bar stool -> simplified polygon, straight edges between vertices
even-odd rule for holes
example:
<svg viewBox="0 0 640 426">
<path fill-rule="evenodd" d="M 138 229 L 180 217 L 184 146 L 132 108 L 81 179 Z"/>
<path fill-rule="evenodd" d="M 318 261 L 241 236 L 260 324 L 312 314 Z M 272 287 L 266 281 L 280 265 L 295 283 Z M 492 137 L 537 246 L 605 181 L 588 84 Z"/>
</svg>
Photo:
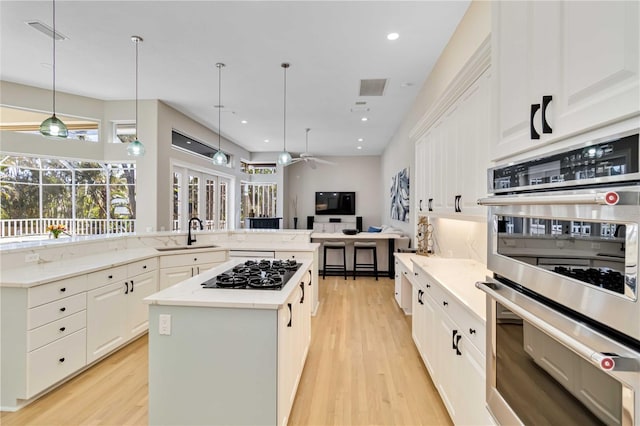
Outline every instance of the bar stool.
<svg viewBox="0 0 640 426">
<path fill-rule="evenodd" d="M 327 241 L 323 243 L 323 279 L 325 278 L 327 270 L 331 271 L 342 272 L 345 280 L 347 279 L 346 262 L 346 243 L 342 241 Z M 342 250 L 342 264 L 327 264 L 327 250 Z"/>
<path fill-rule="evenodd" d="M 373 269 L 376 281 L 378 280 L 377 255 L 377 251 L 376 242 L 354 242 L 353 274 L 354 281 L 356 277 L 356 271 L 359 266 L 362 269 Z M 357 263 L 357 255 L 359 250 L 371 250 L 373 258 L 372 263 Z"/>
</svg>

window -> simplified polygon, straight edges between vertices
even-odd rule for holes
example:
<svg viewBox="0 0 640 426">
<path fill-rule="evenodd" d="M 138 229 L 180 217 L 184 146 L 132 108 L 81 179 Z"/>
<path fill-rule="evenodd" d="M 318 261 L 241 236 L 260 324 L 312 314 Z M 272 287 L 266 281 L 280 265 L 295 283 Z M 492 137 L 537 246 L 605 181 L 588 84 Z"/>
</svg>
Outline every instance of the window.
<svg viewBox="0 0 640 426">
<path fill-rule="evenodd" d="M 230 180 L 224 177 L 188 169 L 188 168 L 173 166 L 173 185 L 172 230 L 186 230 L 187 222 L 190 218 L 196 217 L 202 220 L 204 228 L 208 230 L 215 230 L 228 229 L 227 218 L 229 214 L 228 191 L 230 184 Z M 185 187 L 181 182 L 187 182 Z"/>
<path fill-rule="evenodd" d="M 277 185 L 274 183 L 261 183 L 241 182 L 242 197 L 241 206 L 241 221 L 243 227 L 246 217 L 276 217 Z"/>
<path fill-rule="evenodd" d="M 50 111 L 45 113 L 41 112 L 29 111 L 6 106 L 0 106 L 0 115 L 1 119 L 0 126 L 0 130 L 5 131 L 11 131 L 23 133 L 40 134 L 40 124 L 51 115 Z M 68 139 L 73 139 L 91 142 L 99 142 L 99 122 L 85 119 L 57 114 L 57 117 L 64 122 L 68 129 Z"/>
<path fill-rule="evenodd" d="M 172 147 L 184 151 L 211 159 L 218 151 L 218 149 L 179 133 L 174 130 L 172 133 Z M 224 153 L 227 158 L 227 167 L 231 167 L 231 158 L 228 154 Z"/>
<path fill-rule="evenodd" d="M 0 204 L 0 236 L 7 239 L 16 237 L 37 239 L 47 235 L 46 228 L 52 224 L 63 224 L 71 235 L 91 235 L 134 231 L 136 206 L 135 201 L 135 164 L 89 162 L 59 159 L 12 156 L 4 156 L 0 161 L 0 183 L 1 187 Z"/>
<path fill-rule="evenodd" d="M 127 144 L 134 141 L 136 137 L 136 127 L 135 123 L 114 123 L 114 134 L 113 143 L 125 143 Z"/>
<path fill-rule="evenodd" d="M 275 163 L 253 163 L 242 161 L 241 164 L 241 171 L 248 174 L 273 174 L 277 173 L 277 167 Z"/>
</svg>

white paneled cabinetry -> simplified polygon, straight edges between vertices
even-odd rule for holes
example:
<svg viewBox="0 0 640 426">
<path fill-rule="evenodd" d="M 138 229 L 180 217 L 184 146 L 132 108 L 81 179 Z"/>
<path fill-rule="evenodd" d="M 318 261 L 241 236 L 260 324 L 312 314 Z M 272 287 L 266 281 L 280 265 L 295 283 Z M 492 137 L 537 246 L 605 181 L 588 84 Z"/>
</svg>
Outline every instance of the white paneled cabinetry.
<svg viewBox="0 0 640 426">
<path fill-rule="evenodd" d="M 495 76 L 494 92 L 497 134 L 491 145 L 491 160 L 498 160 L 557 141 L 572 135 L 637 115 L 640 111 L 639 66 L 639 2 L 607 1 L 579 2 L 553 2 L 524 1 L 520 2 L 492 2 L 492 62 Z M 545 112 L 543 96 L 552 96 Z M 543 130 L 543 115 L 551 129 Z M 532 104 L 536 113 L 532 117 Z"/>
<path fill-rule="evenodd" d="M 199 274 L 220 264 L 227 260 L 227 256 L 226 251 L 213 251 L 209 252 L 196 252 L 180 254 L 164 255 L 160 257 L 160 290 L 164 289 Z"/>
<path fill-rule="evenodd" d="M 486 68 L 481 75 L 469 84 L 462 93 L 457 96 L 443 113 L 431 124 L 417 141 L 415 163 L 416 175 L 417 215 L 423 215 L 484 220 L 486 216 L 484 209 L 476 204 L 477 199 L 484 197 L 487 191 L 486 171 L 488 166 L 488 151 L 490 135 L 490 118 L 491 72 Z"/>
</svg>

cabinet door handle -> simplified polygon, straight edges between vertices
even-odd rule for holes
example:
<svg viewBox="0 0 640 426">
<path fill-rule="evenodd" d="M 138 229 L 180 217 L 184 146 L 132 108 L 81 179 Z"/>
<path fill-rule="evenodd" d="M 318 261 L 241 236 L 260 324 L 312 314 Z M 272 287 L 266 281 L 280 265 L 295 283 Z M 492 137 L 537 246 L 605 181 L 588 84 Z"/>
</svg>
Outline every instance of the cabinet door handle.
<svg viewBox="0 0 640 426">
<path fill-rule="evenodd" d="M 112 279 L 113 277 L 113 275 L 108 275 L 108 279 Z"/>
<path fill-rule="evenodd" d="M 542 116 L 542 132 L 545 133 L 552 133 L 552 129 L 547 121 L 546 114 L 549 103 L 553 100 L 551 95 L 544 95 L 542 99 L 542 108 L 541 112 Z"/>
<path fill-rule="evenodd" d="M 59 309 L 61 312 L 65 312 L 66 311 L 66 307 L 62 307 Z"/>
<path fill-rule="evenodd" d="M 63 357 L 59 359 L 59 362 L 62 363 L 65 361 L 65 358 Z"/>
<path fill-rule="evenodd" d="M 124 283 L 125 289 L 125 293 L 124 293 L 125 295 L 129 293 L 129 291 L 128 282 L 126 282 Z"/>
<path fill-rule="evenodd" d="M 304 282 L 302 282 L 301 281 L 300 286 L 302 293 L 300 301 L 300 304 L 303 304 L 304 302 Z"/>
<path fill-rule="evenodd" d="M 434 198 L 429 198 L 428 201 L 428 211 L 433 211 L 432 205 L 433 199 Z"/>
<path fill-rule="evenodd" d="M 456 336 L 458 332 L 458 330 L 454 330 L 456 329 L 452 330 L 452 349 L 457 349 L 456 342 Z"/>
<path fill-rule="evenodd" d="M 60 288 L 60 292 L 65 292 L 66 290 L 66 288 L 64 287 L 62 288 Z"/>
<path fill-rule="evenodd" d="M 64 332 L 66 329 L 66 327 L 60 327 L 59 330 L 60 332 Z"/>
<path fill-rule="evenodd" d="M 432 287 L 431 286 L 430 284 L 426 284 L 426 288 L 428 289 Z"/>
<path fill-rule="evenodd" d="M 471 334 L 475 334 L 476 332 L 476 330 L 471 328 L 469 330 L 470 335 Z"/>
<path fill-rule="evenodd" d="M 198 259 L 199 258 L 194 258 L 194 262 L 196 262 Z"/>
<path fill-rule="evenodd" d="M 444 307 L 448 306 L 448 302 L 447 301 L 443 301 L 443 306 L 446 306 Z"/>
<path fill-rule="evenodd" d="M 419 201 L 419 211 L 423 211 L 422 204 L 423 200 L 421 198 Z"/>
<path fill-rule="evenodd" d="M 308 286 L 311 286 L 312 284 L 312 273 L 310 269 L 308 272 L 309 275 L 309 279 Z"/>
<path fill-rule="evenodd" d="M 457 335 L 455 341 L 455 345 L 456 355 L 461 356 L 462 354 L 460 350 L 459 349 L 459 343 L 462 337 L 461 335 Z"/>
<path fill-rule="evenodd" d="M 147 269 L 147 265 L 143 265 L 143 269 Z"/>
<path fill-rule="evenodd" d="M 131 280 L 131 287 L 130 292 L 133 293 L 134 291 L 134 282 L 135 281 Z"/>
<path fill-rule="evenodd" d="M 533 104 L 531 105 L 530 118 L 530 137 L 532 140 L 536 140 L 540 139 L 540 135 L 539 134 L 536 130 L 534 124 L 534 118 L 536 113 L 540 108 L 540 104 Z"/>
<path fill-rule="evenodd" d="M 287 325 L 287 327 L 291 327 L 292 325 L 292 305 L 291 303 L 287 303 L 290 315 L 290 317 L 289 321 Z"/>
</svg>

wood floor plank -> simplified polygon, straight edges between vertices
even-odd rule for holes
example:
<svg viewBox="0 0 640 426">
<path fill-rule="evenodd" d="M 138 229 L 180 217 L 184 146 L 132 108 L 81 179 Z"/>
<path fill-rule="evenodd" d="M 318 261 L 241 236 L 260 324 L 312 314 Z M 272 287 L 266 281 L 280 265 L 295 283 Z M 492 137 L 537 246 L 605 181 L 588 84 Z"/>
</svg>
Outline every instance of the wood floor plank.
<svg viewBox="0 0 640 426">
<path fill-rule="evenodd" d="M 450 420 L 412 341 L 410 317 L 405 316 L 394 301 L 394 280 L 359 277 L 356 281 L 335 277 L 320 280 L 320 305 L 318 315 L 312 318 L 312 342 L 289 421 L 289 425 L 451 425 Z M 53 426 L 62 425 L 146 425 L 148 420 L 148 339 L 145 335 L 86 371 L 18 412 L 0 412 L 0 424 L 4 426 L 23 425 Z"/>
</svg>

